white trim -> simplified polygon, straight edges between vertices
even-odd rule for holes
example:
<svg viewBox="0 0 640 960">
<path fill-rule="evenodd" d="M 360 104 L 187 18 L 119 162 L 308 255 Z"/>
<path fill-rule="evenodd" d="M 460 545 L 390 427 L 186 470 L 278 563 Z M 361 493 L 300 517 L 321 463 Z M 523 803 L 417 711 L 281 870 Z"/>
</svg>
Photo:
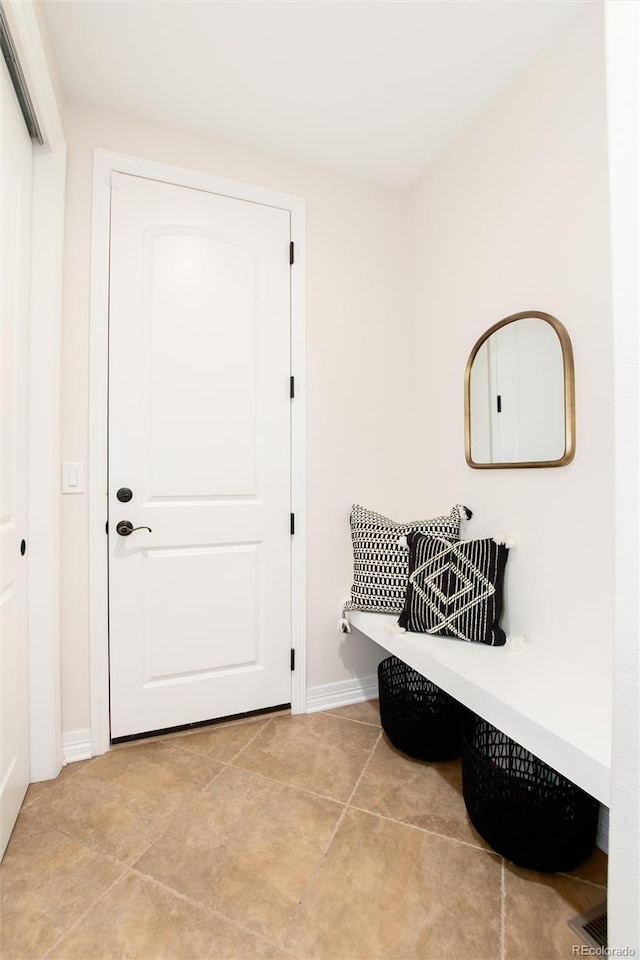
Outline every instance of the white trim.
<svg viewBox="0 0 640 960">
<path fill-rule="evenodd" d="M 30 777 L 32 781 L 55 778 L 62 766 L 61 692 L 60 686 L 59 497 L 60 378 L 64 207 L 66 172 L 66 147 L 64 133 L 35 4 L 30 0 L 19 3 L 3 3 L 3 10 L 46 146 L 34 148 L 33 179 L 29 367 L 28 486 L 28 523 L 27 536 L 29 625 L 28 630 L 29 669 Z"/>
<path fill-rule="evenodd" d="M 608 853 L 609 845 L 609 808 L 601 804 L 597 830 L 596 845 L 606 853 Z"/>
<path fill-rule="evenodd" d="M 81 730 L 69 731 L 63 735 L 63 747 L 64 765 L 75 762 L 92 758 L 92 738 L 90 729 L 79 729 Z"/>
<path fill-rule="evenodd" d="M 296 378 L 296 397 L 292 403 L 291 439 L 292 461 L 291 487 L 292 509 L 296 515 L 296 532 L 292 539 L 292 641 L 296 651 L 296 669 L 292 675 L 292 713 L 304 713 L 306 700 L 305 527 L 305 493 L 304 262 L 305 203 L 302 198 L 188 169 L 102 150 L 94 150 L 90 327 L 88 494 L 89 518 L 89 610 L 91 697 L 91 738 L 93 755 L 104 753 L 110 747 L 109 724 L 107 556 L 105 529 L 107 494 L 107 391 L 110 182 L 113 172 L 135 175 L 288 210 L 291 217 L 291 235 L 295 245 L 295 262 L 291 271 L 291 352 L 292 372 Z"/>
<path fill-rule="evenodd" d="M 45 147 L 34 148 L 33 173 L 29 364 L 28 493 L 28 564 L 29 618 L 30 778 L 33 782 L 57 777 L 62 765 L 60 654 L 60 401 L 61 317 L 66 156 L 66 144 L 61 143 L 52 151 Z"/>
<path fill-rule="evenodd" d="M 307 714 L 341 707 L 378 698 L 378 679 L 376 674 L 361 678 L 356 678 L 307 688 L 306 696 Z"/>
<path fill-rule="evenodd" d="M 607 2 L 605 6 L 605 40 L 610 201 L 614 392 L 614 499 L 615 521 L 613 652 L 613 726 L 610 836 L 608 870 L 608 947 L 640 951 L 640 821 L 637 814 L 640 806 L 640 647 L 638 641 L 640 601 L 640 578 L 638 489 L 640 480 L 640 396 L 638 388 L 639 350 L 638 321 L 640 310 L 639 266 L 640 256 L 640 194 L 638 176 L 640 157 L 640 10 L 637 3 Z"/>
<path fill-rule="evenodd" d="M 87 472 L 88 511 L 90 684 L 92 753 L 96 755 L 104 753 L 110 747 L 109 714 L 108 603 L 107 583 L 108 561 L 105 528 L 107 513 L 107 465 L 108 313 L 110 200 L 110 169 L 102 156 L 95 153 L 92 220 L 89 367 L 89 442 Z"/>
<path fill-rule="evenodd" d="M 44 141 L 53 150 L 64 143 L 64 133 L 54 87 L 50 74 L 48 61 L 33 0 L 22 0 L 18 3 L 12 2 L 3 2 L 3 8 L 21 68 L 23 72 Z"/>
<path fill-rule="evenodd" d="M 291 559 L 292 573 L 291 643 L 295 650 L 296 666 L 292 676 L 291 709 L 293 714 L 306 712 L 306 521 L 306 490 L 305 486 L 306 468 L 306 372 L 305 321 L 305 202 L 296 198 L 297 202 L 291 209 L 291 235 L 295 248 L 295 257 L 291 272 L 291 372 L 295 379 L 295 396 L 292 402 L 291 414 L 291 509 L 295 513 L 296 531 L 293 537 Z"/>
</svg>

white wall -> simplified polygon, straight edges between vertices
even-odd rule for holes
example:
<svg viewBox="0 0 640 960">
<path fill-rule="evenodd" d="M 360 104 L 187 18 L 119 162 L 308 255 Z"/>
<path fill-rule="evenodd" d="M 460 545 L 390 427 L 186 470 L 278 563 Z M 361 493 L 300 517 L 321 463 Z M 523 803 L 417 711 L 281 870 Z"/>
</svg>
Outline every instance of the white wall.
<svg viewBox="0 0 640 960">
<path fill-rule="evenodd" d="M 407 441 L 406 388 L 397 373 L 406 368 L 408 356 L 404 273 L 403 196 L 397 191 L 238 146 L 79 105 L 68 105 L 65 117 L 69 154 L 68 167 L 63 351 L 62 430 L 62 460 L 87 462 L 90 223 L 93 150 L 98 147 L 184 166 L 302 196 L 307 204 L 307 299 L 308 683 L 309 687 L 373 673 L 378 660 L 372 643 L 356 636 L 346 638 L 335 629 L 342 601 L 347 598 L 351 564 L 348 513 L 354 499 L 381 509 L 399 512 L 407 502 L 391 451 Z M 62 497 L 62 666 L 64 731 L 85 730 L 90 726 L 88 639 L 87 517 L 86 496 Z M 451 505 L 448 494 L 441 509 Z"/>
<path fill-rule="evenodd" d="M 177 164 L 301 195 L 307 201 L 308 525 L 308 686 L 374 673 L 378 653 L 367 640 L 335 633 L 335 619 L 349 586 L 351 561 L 347 519 L 353 499 L 400 518 L 446 511 L 455 502 L 466 502 L 476 511 L 469 535 L 506 531 L 520 540 L 509 562 L 507 629 L 610 674 L 612 626 L 612 363 L 603 46 L 600 6 L 596 4 L 524 73 L 407 194 L 238 146 L 77 104 L 68 106 L 65 118 L 69 148 L 63 367 L 63 460 L 87 461 L 88 325 L 92 150 L 99 147 Z M 577 452 L 573 464 L 562 469 L 475 471 L 465 466 L 463 444 L 463 373 L 468 354 L 477 337 L 497 319 L 526 308 L 548 311 L 563 320 L 572 337 L 576 360 Z M 84 496 L 63 497 L 63 730 L 89 727 L 86 501 Z M 413 272 L 413 309 L 406 279 Z"/>
<path fill-rule="evenodd" d="M 607 675 L 611 674 L 613 570 L 612 348 L 603 31 L 601 6 L 595 3 L 494 102 L 484 116 L 421 178 L 407 199 L 410 229 L 405 249 L 412 249 L 415 290 L 413 391 L 414 431 L 410 469 L 433 501 L 461 500 L 476 512 L 468 533 L 473 536 L 505 532 L 519 539 L 507 565 L 507 630 Z M 515 470 L 473 470 L 465 464 L 463 442 L 463 374 L 470 350 L 484 330 L 507 315 L 529 309 L 547 311 L 565 323 L 574 344 L 576 375 L 577 445 L 574 463 L 562 468 Z"/>
<path fill-rule="evenodd" d="M 640 11 L 637 4 L 607 2 L 606 12 L 607 66 L 611 200 L 614 359 L 615 379 L 615 501 L 616 505 L 614 691 L 613 756 L 611 818 L 609 852 L 609 947 L 640 949 L 640 661 L 639 626 L 640 614 L 639 519 L 638 501 L 639 479 L 640 415 L 638 379 L 640 365 L 638 323 L 640 303 L 639 266 L 640 243 L 639 138 L 640 128 Z"/>
<path fill-rule="evenodd" d="M 48 28 L 44 4 L 45 0 L 33 0 L 32 6 L 37 23 L 38 33 L 43 49 L 46 64 L 46 68 L 53 91 L 53 95 L 59 112 L 61 113 L 65 99 L 55 56 Z"/>
</svg>

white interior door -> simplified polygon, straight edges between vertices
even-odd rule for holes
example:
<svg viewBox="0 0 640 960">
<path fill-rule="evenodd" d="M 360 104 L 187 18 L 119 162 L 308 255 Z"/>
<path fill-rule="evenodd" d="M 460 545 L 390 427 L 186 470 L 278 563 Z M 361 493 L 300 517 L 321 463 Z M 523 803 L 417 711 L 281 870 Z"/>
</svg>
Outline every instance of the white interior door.
<svg viewBox="0 0 640 960">
<path fill-rule="evenodd" d="M 235 714 L 290 702 L 290 320 L 289 211 L 120 173 L 112 176 L 110 298 L 109 437 L 109 549 L 111 736 L 116 738 Z M 123 520 L 142 528 L 124 536 L 116 531 Z"/>
<path fill-rule="evenodd" d="M 2 59 L 0 83 L 1 126 L 0 141 L 0 218 L 1 224 L 0 275 L 1 426 L 0 513 L 1 569 L 0 593 L 1 669 L 1 778 L 0 783 L 1 855 L 6 847 L 28 784 L 29 768 L 27 621 L 27 564 L 22 542 L 26 534 L 27 448 L 27 379 L 32 170 L 32 147 L 5 64 Z"/>
</svg>

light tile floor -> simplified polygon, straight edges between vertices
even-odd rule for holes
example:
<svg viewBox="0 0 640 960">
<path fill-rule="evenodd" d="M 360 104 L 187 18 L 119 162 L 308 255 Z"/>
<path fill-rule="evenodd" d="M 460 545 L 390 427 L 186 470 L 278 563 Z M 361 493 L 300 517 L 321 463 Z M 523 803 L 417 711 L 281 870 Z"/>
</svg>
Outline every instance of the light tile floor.
<svg viewBox="0 0 640 960">
<path fill-rule="evenodd" d="M 578 939 L 567 926 L 567 919 L 605 900 L 606 857 L 599 851 L 571 875 L 545 875 L 513 867 L 487 848 L 468 822 L 462 798 L 459 761 L 434 765 L 413 761 L 391 747 L 380 729 L 377 703 L 371 702 L 308 716 L 269 716 L 118 747 L 102 757 L 68 766 L 56 780 L 31 786 L 0 870 L 2 889 L 2 960 L 39 960 L 44 957 L 119 960 L 241 960 L 279 958 L 338 960 L 555 960 L 568 960 Z"/>
</svg>

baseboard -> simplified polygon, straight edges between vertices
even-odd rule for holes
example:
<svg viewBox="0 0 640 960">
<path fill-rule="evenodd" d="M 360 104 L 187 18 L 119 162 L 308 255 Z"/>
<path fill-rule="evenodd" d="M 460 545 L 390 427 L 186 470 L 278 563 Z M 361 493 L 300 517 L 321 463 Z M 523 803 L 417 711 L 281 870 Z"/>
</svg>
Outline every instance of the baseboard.
<svg viewBox="0 0 640 960">
<path fill-rule="evenodd" d="M 609 808 L 601 805 L 600 810 L 596 842 L 597 846 L 606 853 L 608 853 L 609 837 Z"/>
<path fill-rule="evenodd" d="M 356 678 L 307 688 L 306 697 L 306 712 L 310 713 L 332 709 L 377 698 L 378 694 L 378 679 L 376 674 L 361 678 Z"/>
<path fill-rule="evenodd" d="M 92 757 L 92 738 L 90 729 L 82 729 L 64 733 L 62 738 L 63 752 L 63 763 L 66 764 L 82 760 L 89 759 Z"/>
</svg>

